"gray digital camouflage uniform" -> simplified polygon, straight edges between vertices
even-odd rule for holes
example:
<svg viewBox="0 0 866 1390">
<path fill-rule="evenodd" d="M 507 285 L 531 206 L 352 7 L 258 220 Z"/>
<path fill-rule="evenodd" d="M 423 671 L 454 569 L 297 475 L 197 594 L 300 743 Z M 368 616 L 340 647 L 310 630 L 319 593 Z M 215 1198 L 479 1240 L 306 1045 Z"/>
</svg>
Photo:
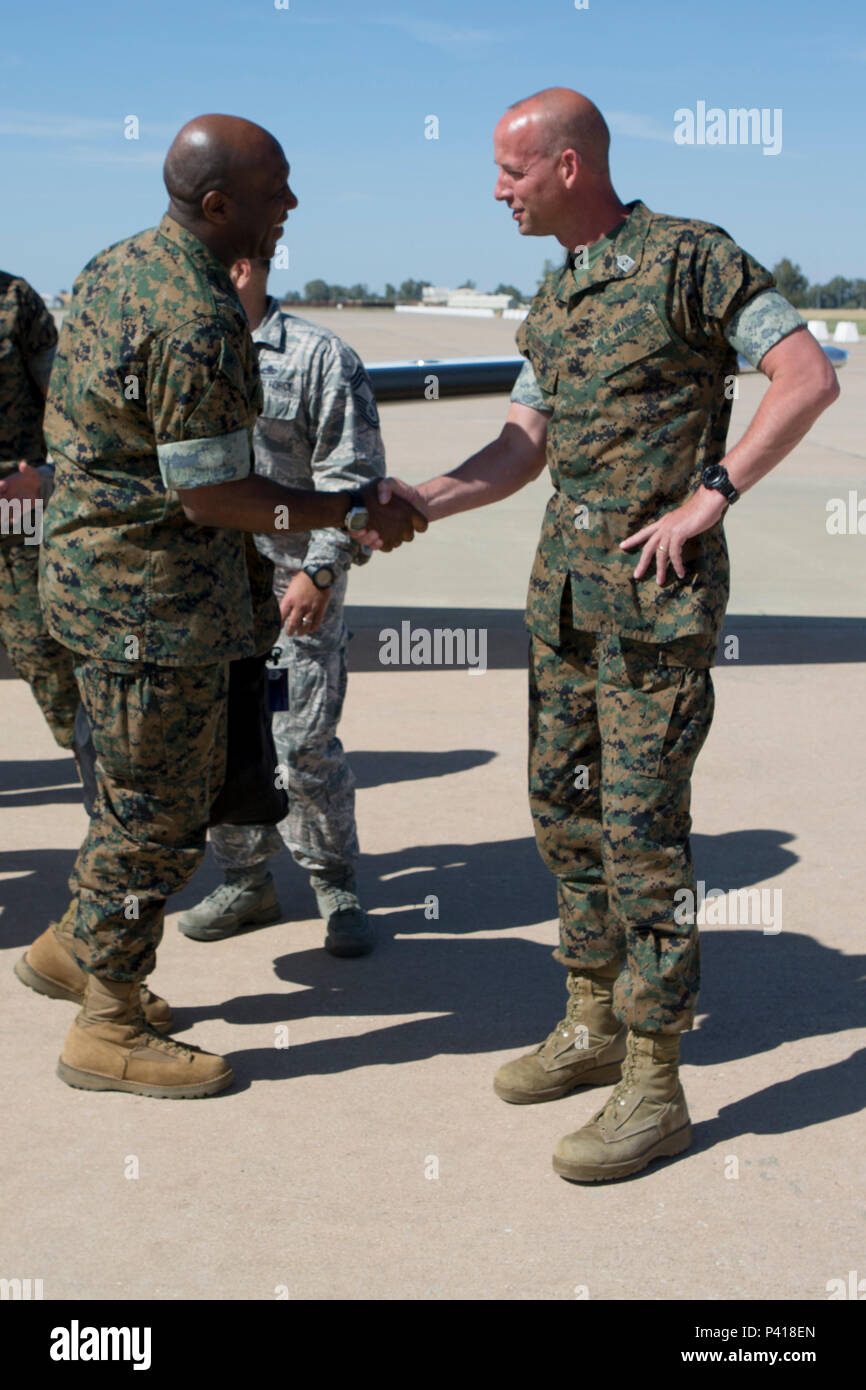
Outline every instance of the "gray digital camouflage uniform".
<svg viewBox="0 0 866 1390">
<path fill-rule="evenodd" d="M 21 459 L 37 466 L 42 474 L 42 502 L 47 502 L 51 490 L 53 469 L 46 462 L 43 432 L 44 390 L 48 383 L 58 335 L 52 315 L 37 292 L 23 279 L 0 271 L 0 479 L 14 474 Z M 10 524 L 0 536 L 0 639 L 17 674 L 29 684 L 59 746 L 70 749 L 78 697 L 71 654 L 49 634 L 43 621 L 38 593 L 39 530 L 33 526 L 15 531 L 15 511 L 6 511 Z"/>
<path fill-rule="evenodd" d="M 512 398 L 548 414 L 547 455 L 554 491 L 547 508 L 529 589 L 527 624 L 531 632 L 529 795 L 539 851 L 558 881 L 561 962 L 576 969 L 620 965 L 613 1002 L 619 1020 L 640 1031 L 677 1033 L 692 1026 L 699 981 L 698 933 L 694 922 L 679 922 L 677 891 L 696 888 L 689 842 L 690 776 L 713 717 L 711 672 L 728 596 L 728 557 L 721 523 L 686 543 L 684 579 L 669 569 L 666 584 L 657 586 L 654 567 L 638 582 L 633 577 L 639 553 L 619 550 L 619 542 L 685 501 L 699 484 L 702 469 L 724 458 L 738 349 L 754 363 L 803 320 L 774 290 L 772 276 L 715 225 L 655 215 L 637 200 L 614 233 L 575 253 L 544 282 L 516 339 L 527 360 Z"/>
<path fill-rule="evenodd" d="M 312 635 L 291 637 L 283 633 L 274 649 L 274 664 L 288 669 L 289 710 L 274 712 L 272 726 L 279 763 L 288 769 L 289 813 L 279 826 L 215 826 L 210 833 L 216 859 L 225 870 L 257 866 L 286 845 L 301 868 L 351 876 L 359 853 L 354 808 L 354 780 L 337 733 L 346 691 L 347 633 L 344 612 L 348 568 L 368 558 L 343 530 L 325 529 L 306 533 L 283 532 L 255 537 L 258 548 L 275 563 L 274 582 L 278 599 L 303 564 L 327 565 L 338 573 L 322 623 Z M 254 433 L 254 470 L 288 487 L 326 491 L 355 490 L 385 473 L 385 463 L 375 399 L 369 379 L 357 354 L 331 331 L 281 311 L 277 300 L 270 296 L 264 318 L 252 335 L 257 348 L 265 404 Z"/>
</svg>

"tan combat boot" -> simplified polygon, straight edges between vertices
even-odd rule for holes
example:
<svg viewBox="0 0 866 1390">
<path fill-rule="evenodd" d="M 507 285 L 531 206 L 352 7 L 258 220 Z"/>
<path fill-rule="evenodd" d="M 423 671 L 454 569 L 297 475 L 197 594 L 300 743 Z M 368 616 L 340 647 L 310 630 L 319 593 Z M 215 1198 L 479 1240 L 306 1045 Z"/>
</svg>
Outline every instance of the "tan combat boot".
<svg viewBox="0 0 866 1390">
<path fill-rule="evenodd" d="M 573 1181 L 590 1182 L 621 1178 L 639 1172 L 655 1158 L 676 1155 L 690 1146 L 692 1135 L 690 1119 L 683 1091 L 678 1078 L 679 1034 L 645 1034 L 630 1029 L 627 1040 L 627 1052 L 621 1078 L 602 1110 L 578 1131 L 561 1139 L 554 1150 L 553 1167 L 558 1174 Z"/>
<path fill-rule="evenodd" d="M 565 1017 L 537 1050 L 500 1066 L 494 1080 L 494 1090 L 499 1097 L 511 1103 L 533 1103 L 554 1100 L 581 1086 L 607 1085 L 619 1080 L 625 1049 L 625 1030 L 612 1011 L 613 986 L 620 966 L 608 966 L 593 971 L 570 969 L 567 981 L 569 1000 Z"/>
<path fill-rule="evenodd" d="M 88 975 L 80 968 L 72 950 L 72 937 L 74 925 L 74 906 L 70 904 L 59 923 L 52 924 L 33 943 L 26 953 L 14 966 L 14 971 L 19 980 L 37 993 L 53 998 L 82 1004 Z M 171 1026 L 172 1016 L 169 1004 L 142 984 L 141 988 L 141 1002 L 148 1025 L 159 1032 L 167 1032 Z"/>
<path fill-rule="evenodd" d="M 196 1098 L 212 1095 L 226 1088 L 234 1078 L 227 1060 L 156 1034 L 146 1023 L 141 1010 L 139 984 L 114 981 L 92 975 L 88 977 L 83 1006 L 69 1033 L 57 1069 L 58 1076 L 70 1086 L 91 1090 L 114 1090 L 162 1098 Z"/>
</svg>

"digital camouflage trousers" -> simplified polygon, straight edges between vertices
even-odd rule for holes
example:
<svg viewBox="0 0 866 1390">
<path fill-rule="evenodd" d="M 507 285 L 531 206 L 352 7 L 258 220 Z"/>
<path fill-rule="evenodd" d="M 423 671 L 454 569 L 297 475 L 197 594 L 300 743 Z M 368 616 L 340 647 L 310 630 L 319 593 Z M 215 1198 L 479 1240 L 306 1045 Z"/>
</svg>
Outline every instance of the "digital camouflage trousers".
<svg viewBox="0 0 866 1390">
<path fill-rule="evenodd" d="M 696 890 L 690 842 L 690 778 L 713 717 L 714 697 L 710 670 L 716 644 L 701 636 L 660 644 L 565 629 L 558 649 L 532 636 L 530 660 L 530 801 L 539 853 L 557 880 L 560 928 L 559 960 L 567 966 L 590 969 L 616 963 L 621 966 L 614 993 L 614 1010 L 622 1022 L 646 1032 L 679 1032 L 692 1027 L 699 985 L 699 938 L 693 921 L 678 922 L 678 889 Z"/>
<path fill-rule="evenodd" d="M 119 981 L 143 979 L 152 971 L 163 928 L 166 900 L 189 881 L 203 860 L 210 807 L 223 784 L 225 760 L 228 663 L 197 668 L 85 660 L 76 657 L 75 676 L 91 727 L 96 756 L 97 795 L 88 830 L 69 880 L 75 908 L 74 951 L 83 969 Z"/>
</svg>

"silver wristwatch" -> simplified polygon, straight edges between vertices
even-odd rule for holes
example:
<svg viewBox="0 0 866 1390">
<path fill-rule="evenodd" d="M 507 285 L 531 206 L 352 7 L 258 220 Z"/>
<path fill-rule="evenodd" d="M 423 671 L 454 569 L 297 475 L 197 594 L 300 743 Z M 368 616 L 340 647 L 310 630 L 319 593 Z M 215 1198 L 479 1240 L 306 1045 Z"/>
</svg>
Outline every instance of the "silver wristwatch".
<svg viewBox="0 0 866 1390">
<path fill-rule="evenodd" d="M 356 535 L 365 531 L 369 524 L 369 511 L 364 502 L 363 494 L 359 491 L 349 493 L 350 507 L 344 519 L 344 528 L 352 535 Z"/>
</svg>

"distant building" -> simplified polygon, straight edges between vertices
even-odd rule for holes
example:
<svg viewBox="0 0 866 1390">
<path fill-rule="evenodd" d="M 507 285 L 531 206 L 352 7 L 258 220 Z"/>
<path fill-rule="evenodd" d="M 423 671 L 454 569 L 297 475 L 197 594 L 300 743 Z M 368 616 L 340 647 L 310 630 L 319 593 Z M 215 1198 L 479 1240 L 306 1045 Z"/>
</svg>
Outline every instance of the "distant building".
<svg viewBox="0 0 866 1390">
<path fill-rule="evenodd" d="M 490 294 L 471 289 L 451 289 L 443 287 L 426 286 L 422 290 L 422 303 L 426 306 L 440 305 L 453 309 L 486 309 L 496 312 L 500 312 L 508 307 L 511 297 L 507 294 Z"/>
</svg>

